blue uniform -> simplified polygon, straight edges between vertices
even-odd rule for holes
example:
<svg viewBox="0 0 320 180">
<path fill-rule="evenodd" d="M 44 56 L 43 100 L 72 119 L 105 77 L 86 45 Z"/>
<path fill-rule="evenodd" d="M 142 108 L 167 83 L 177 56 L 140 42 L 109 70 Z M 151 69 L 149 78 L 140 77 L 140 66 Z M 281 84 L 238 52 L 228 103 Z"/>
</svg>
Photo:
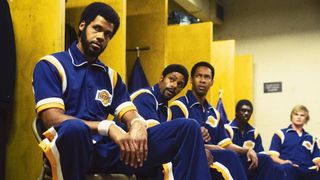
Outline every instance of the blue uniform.
<svg viewBox="0 0 320 180">
<path fill-rule="evenodd" d="M 291 125 L 287 126 L 289 127 L 279 130 L 273 135 L 269 153 L 280 158 L 284 160 L 289 160 L 296 164 L 300 167 L 294 167 L 289 164 L 279 165 L 284 168 L 291 180 L 292 179 L 309 179 L 320 179 L 320 173 L 314 170 L 315 166 L 314 162 L 320 161 L 320 154 L 318 146 L 311 135 L 303 130 L 302 136 L 300 135 L 293 129 Z"/>
<path fill-rule="evenodd" d="M 265 154 L 260 134 L 256 130 L 256 129 L 249 124 L 245 127 L 243 135 L 241 132 L 237 121 L 233 119 L 229 124 L 225 126 L 231 138 L 233 143 L 245 148 L 252 149 L 257 152 L 258 162 L 258 168 L 253 170 L 248 170 L 249 164 L 246 156 L 241 156 L 241 161 L 247 172 L 249 179 L 263 179 L 267 180 L 274 179 L 285 179 L 285 175 L 284 171 L 275 164 L 269 156 Z"/>
<path fill-rule="evenodd" d="M 152 123 L 159 123 L 166 122 L 170 120 L 171 120 L 171 112 L 169 108 L 168 107 L 168 102 L 162 98 L 158 84 L 148 88 L 138 90 L 131 95 L 131 98 L 133 102 L 136 106 L 138 110 L 139 114 L 147 120 L 149 124 Z M 155 121 L 150 121 L 150 120 L 154 120 Z M 153 122 L 156 121 L 158 122 Z"/>
<path fill-rule="evenodd" d="M 126 87 L 118 73 L 106 66 L 97 59 L 92 64 L 88 64 L 84 57 L 74 42 L 68 51 L 57 53 L 43 57 L 37 64 L 34 70 L 33 85 L 36 102 L 36 109 L 37 113 L 49 108 L 58 108 L 64 110 L 66 114 L 77 118 L 67 120 L 57 126 L 48 129 L 45 133 L 46 138 L 40 144 L 51 164 L 53 177 L 60 179 L 85 179 L 86 172 L 100 172 L 136 174 L 144 174 L 153 167 L 171 161 L 180 170 L 173 174 L 175 178 L 180 179 L 186 178 L 191 179 L 198 177 L 202 179 L 210 179 L 209 169 L 202 164 L 206 162 L 204 149 L 195 149 L 203 143 L 201 133 L 198 129 L 199 125 L 193 122 L 187 123 L 180 121 L 165 124 L 152 128 L 148 129 L 148 158 L 143 167 L 135 169 L 125 165 L 120 159 L 120 151 L 118 145 L 113 142 L 110 138 L 91 133 L 89 128 L 81 119 L 92 121 L 100 121 L 106 119 L 110 113 L 119 119 L 128 111 L 136 110 L 127 92 Z M 189 157 L 192 153 L 196 158 Z M 197 171 L 189 171 L 194 168 Z M 192 143 L 188 142 L 192 139 Z"/>
<path fill-rule="evenodd" d="M 155 85 L 151 87 L 138 90 L 131 95 L 131 99 L 136 106 L 140 115 L 146 119 L 149 128 L 159 124 L 164 124 L 169 123 L 167 122 L 171 120 L 171 111 L 169 107 L 168 106 L 168 101 L 162 97 L 158 84 Z M 168 164 L 163 165 L 165 171 L 164 175 L 166 180 L 167 179 L 166 177 L 170 177 L 170 171 L 177 171 L 175 167 L 171 168 L 166 167 L 171 165 L 169 164 Z M 186 120 L 181 118 L 176 120 L 174 121 L 184 121 Z M 161 175 L 158 176 L 162 179 Z"/>
<path fill-rule="evenodd" d="M 218 146 L 224 147 L 232 143 L 224 127 L 223 123 L 220 119 L 218 111 L 214 108 L 206 101 L 203 106 L 199 103 L 193 93 L 189 90 L 186 95 L 179 98 L 173 102 L 170 107 L 172 111 L 172 119 L 182 117 L 189 118 L 197 120 L 200 125 L 208 129 L 208 131 L 211 137 L 209 144 L 220 145 Z M 217 162 L 224 166 L 224 173 L 231 178 L 236 179 L 246 179 L 245 173 L 237 154 L 231 151 L 223 150 L 215 150 L 211 152 Z"/>
<path fill-rule="evenodd" d="M 238 124 L 236 120 L 234 120 L 230 122 L 229 125 L 225 125 L 226 128 L 233 143 L 245 148 L 252 149 L 256 152 L 259 153 L 264 152 L 264 149 L 262 144 L 262 140 L 260 135 L 256 130 L 256 129 L 249 124 L 245 127 L 245 130 L 244 134 L 241 134 Z"/>
</svg>

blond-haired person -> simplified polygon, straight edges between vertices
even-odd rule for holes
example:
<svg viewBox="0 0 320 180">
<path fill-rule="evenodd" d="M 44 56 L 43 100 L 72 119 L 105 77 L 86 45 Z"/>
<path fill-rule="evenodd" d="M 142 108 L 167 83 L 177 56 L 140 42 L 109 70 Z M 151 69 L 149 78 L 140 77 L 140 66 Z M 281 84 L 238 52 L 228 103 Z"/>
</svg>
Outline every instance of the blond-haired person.
<svg viewBox="0 0 320 180">
<path fill-rule="evenodd" d="M 308 109 L 302 105 L 297 105 L 292 109 L 290 117 L 291 123 L 288 127 L 280 130 L 276 132 L 273 136 L 270 148 L 270 153 L 273 160 L 286 171 L 287 179 L 294 180 L 301 180 L 305 179 L 312 180 L 320 180 L 319 166 L 320 168 L 320 153 L 317 144 L 312 136 L 303 129 L 304 125 L 308 122 L 310 118 Z"/>
</svg>

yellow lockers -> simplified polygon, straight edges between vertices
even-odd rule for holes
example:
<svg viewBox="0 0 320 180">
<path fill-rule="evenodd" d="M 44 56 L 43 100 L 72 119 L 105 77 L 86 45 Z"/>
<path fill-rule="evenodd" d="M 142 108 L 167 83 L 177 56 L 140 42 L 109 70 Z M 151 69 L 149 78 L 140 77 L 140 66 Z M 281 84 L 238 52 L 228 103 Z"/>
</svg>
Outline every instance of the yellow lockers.
<svg viewBox="0 0 320 180">
<path fill-rule="evenodd" d="M 192 66 L 196 63 L 200 61 L 205 61 L 210 63 L 212 58 L 211 46 L 212 40 L 212 22 L 201 23 L 188 25 L 169 25 L 168 30 L 167 46 L 166 48 L 167 52 L 167 56 L 165 64 L 167 65 L 175 63 L 182 64 L 187 68 L 190 74 Z M 190 81 L 182 92 L 175 97 L 183 96 L 187 90 L 192 88 L 191 87 Z M 211 98 L 212 90 L 209 91 L 208 98 L 209 102 L 212 103 L 215 101 Z"/>
<path fill-rule="evenodd" d="M 127 22 L 126 35 L 127 39 L 126 44 L 127 49 L 133 49 L 137 46 L 141 48 L 145 47 L 149 47 L 150 49 L 146 51 L 141 51 L 140 56 L 141 62 L 148 81 L 150 85 L 152 85 L 158 82 L 160 78 L 160 75 L 165 64 L 165 56 L 167 25 L 167 14 L 168 4 L 167 0 L 127 0 Z M 128 50 L 126 59 L 128 76 L 130 76 L 133 65 L 136 59 L 136 53 Z"/>
<path fill-rule="evenodd" d="M 42 159 L 40 150 L 37 146 L 36 141 L 32 133 L 31 126 L 32 121 L 35 116 L 34 106 L 35 106 L 31 83 L 32 79 L 33 68 L 38 59 L 47 54 L 62 50 L 64 43 L 64 0 L 57 0 L 55 1 L 37 1 L 37 3 L 30 1 L 8 1 L 11 12 L 15 37 L 16 47 L 16 61 L 17 67 L 16 84 L 14 104 L 14 118 L 9 121 L 11 127 L 7 146 L 6 157 L 6 180 L 12 180 L 35 179 L 39 175 Z"/>
<path fill-rule="evenodd" d="M 31 126 L 32 121 L 35 116 L 34 108 L 35 104 L 31 85 L 33 68 L 37 61 L 44 55 L 64 50 L 64 33 L 65 19 L 71 20 L 77 29 L 78 20 L 80 15 L 80 10 L 91 1 L 68 0 L 66 5 L 65 0 L 57 0 L 53 1 L 37 1 L 36 3 L 32 1 L 8 1 L 11 12 L 15 36 L 17 59 L 16 57 L 17 69 L 17 74 L 14 107 L 14 117 L 10 122 L 10 131 L 6 153 L 6 179 L 13 180 L 35 179 L 39 176 L 42 163 L 42 154 L 32 133 Z M 125 15 L 126 1 L 122 0 L 104 0 L 116 9 L 120 16 L 121 20 L 121 24 L 117 33 L 109 45 L 108 48 L 101 57 L 103 61 L 121 74 L 124 78 L 126 77 L 125 54 L 125 32 L 126 20 Z"/>
<path fill-rule="evenodd" d="M 218 99 L 218 89 L 224 88 L 223 101 L 227 110 L 229 118 L 233 116 L 235 99 L 245 97 L 253 91 L 236 91 L 244 85 L 239 82 L 250 81 L 244 76 L 234 77 L 238 65 L 234 61 L 234 41 L 230 41 L 217 43 L 213 42 L 212 28 L 213 24 L 209 22 L 183 26 L 177 25 L 167 26 L 168 0 L 102 0 L 110 4 L 119 13 L 121 22 L 118 31 L 101 57 L 102 61 L 120 73 L 125 82 L 136 57 L 134 52 L 126 52 L 126 48 L 144 47 L 149 46 L 150 50 L 141 52 L 141 61 L 148 80 L 151 85 L 158 82 L 162 71 L 165 66 L 172 63 L 179 63 L 185 65 L 190 72 L 192 65 L 199 61 L 207 61 L 214 65 L 216 70 L 215 83 L 207 96 L 209 101 L 214 107 Z M 31 130 L 31 123 L 35 115 L 35 106 L 31 84 L 33 68 L 38 59 L 47 54 L 64 50 L 64 27 L 66 22 L 71 24 L 77 30 L 79 17 L 82 9 L 93 0 L 59 0 L 57 1 L 40 1 L 36 3 L 29 1 L 8 1 L 11 11 L 15 35 L 17 54 L 17 76 L 14 106 L 14 117 L 10 131 L 7 149 L 6 179 L 35 179 L 39 175 L 41 164 L 41 151 L 37 146 Z M 191 87 L 189 83 L 184 92 Z M 243 63 L 239 67 L 243 68 Z"/>
<path fill-rule="evenodd" d="M 223 90 L 223 98 L 222 96 L 224 106 L 229 119 L 233 118 L 235 114 L 235 99 L 235 61 L 235 40 L 227 40 L 225 41 L 215 41 L 212 43 L 213 59 L 213 65 L 215 68 L 216 73 L 215 78 L 215 82 L 213 88 L 213 92 L 215 92 L 213 95 L 213 99 L 218 100 L 219 96 L 219 90 Z"/>
<path fill-rule="evenodd" d="M 242 99 L 247 99 L 251 101 L 253 105 L 254 104 L 253 99 L 253 59 L 252 55 L 237 55 L 235 61 L 235 103 Z M 249 123 L 253 124 L 254 120 L 253 116 L 251 116 Z"/>
</svg>

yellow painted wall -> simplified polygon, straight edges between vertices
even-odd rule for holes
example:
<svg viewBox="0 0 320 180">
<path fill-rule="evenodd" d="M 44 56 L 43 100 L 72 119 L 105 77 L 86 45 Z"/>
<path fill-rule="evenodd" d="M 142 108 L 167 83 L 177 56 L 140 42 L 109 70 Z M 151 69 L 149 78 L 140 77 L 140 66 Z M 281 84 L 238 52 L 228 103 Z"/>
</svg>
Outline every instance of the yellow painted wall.
<svg viewBox="0 0 320 180">
<path fill-rule="evenodd" d="M 125 53 L 126 43 L 126 0 L 104 0 L 100 2 L 104 2 L 112 6 L 116 10 L 120 17 L 120 26 L 116 34 L 110 42 L 108 46 L 104 52 L 100 56 L 101 61 L 115 70 L 120 73 L 125 82 L 126 76 L 126 61 L 125 63 L 126 55 Z M 84 7 L 85 7 L 92 2 L 97 2 L 93 0 L 68 0 L 66 4 L 66 22 L 69 22 L 78 32 L 78 25 L 80 17 Z"/>
<path fill-rule="evenodd" d="M 239 100 L 243 99 L 247 99 L 251 101 L 253 104 L 253 59 L 252 55 L 237 55 L 235 61 L 235 105 Z M 253 115 L 249 122 L 253 124 Z"/>
<path fill-rule="evenodd" d="M 234 118 L 235 114 L 235 57 L 235 40 L 227 40 L 225 41 L 216 41 L 212 42 L 213 46 L 212 45 L 213 59 L 212 63 L 215 69 L 215 73 L 213 89 L 214 95 L 213 93 L 213 98 L 215 102 L 214 104 L 215 106 L 219 96 L 219 90 L 222 89 L 223 91 L 223 98 L 222 96 L 224 106 L 229 119 Z"/>
<path fill-rule="evenodd" d="M 200 61 L 205 61 L 210 62 L 212 57 L 211 51 L 212 35 L 212 22 L 206 22 L 202 23 L 187 25 L 172 25 L 168 26 L 167 46 L 166 48 L 167 52 L 167 56 L 165 64 L 168 65 L 174 63 L 182 64 L 187 68 L 190 74 L 192 66 L 196 63 Z M 185 89 L 179 94 L 175 97 L 179 97 L 185 94 L 186 90 L 191 89 L 191 85 L 189 82 Z M 211 99 L 212 89 L 208 95 L 208 99 L 212 104 L 212 97 Z"/>
<path fill-rule="evenodd" d="M 36 179 L 39 175 L 42 163 L 42 153 L 37 145 L 36 141 L 32 133 L 31 126 L 32 121 L 35 116 L 34 106 L 35 106 L 31 83 L 33 70 L 35 64 L 41 56 L 64 50 L 64 44 L 65 4 L 64 0 L 54 1 L 40 1 L 36 3 L 29 1 L 8 1 L 10 6 L 14 29 L 16 45 L 17 59 L 17 71 L 16 88 L 14 104 L 14 118 L 11 122 L 11 126 L 7 148 L 6 175 L 6 180 L 15 180 Z M 125 59 L 125 26 L 126 22 L 125 13 L 126 5 L 125 1 L 115 0 L 104 0 L 116 9 L 120 16 L 121 24 L 117 33 L 110 43 L 106 51 L 101 57 L 102 60 L 120 73 L 125 78 L 126 74 Z M 67 0 L 71 4 L 67 9 L 67 18 L 70 14 L 70 20 L 75 19 L 76 27 L 80 14 L 80 10 L 91 1 L 83 1 Z M 75 4 L 75 2 L 84 4 Z"/>
<path fill-rule="evenodd" d="M 145 51 L 141 51 L 140 55 L 141 63 L 148 80 L 149 84 L 152 85 L 158 82 L 163 68 L 165 63 L 165 48 L 167 32 L 167 14 L 168 4 L 167 0 L 129 0 L 127 3 L 127 27 L 126 34 L 127 40 L 126 44 L 128 49 L 136 48 L 136 46 L 143 47 L 149 46 L 151 50 Z M 127 52 L 127 68 L 128 76 L 130 76 L 132 68 L 136 58 L 136 52 Z"/>
<path fill-rule="evenodd" d="M 11 11 L 15 36 L 17 59 L 17 74 L 14 104 L 14 119 L 10 120 L 11 126 L 7 148 L 6 165 L 6 180 L 15 180 L 36 179 L 40 171 L 42 154 L 32 133 L 31 127 L 32 121 L 35 116 L 34 106 L 35 106 L 31 83 L 33 70 L 35 63 L 43 56 L 50 53 L 62 50 L 64 45 L 64 0 L 57 0 L 53 1 L 37 1 L 37 3 L 30 1 L 8 1 Z"/>
</svg>

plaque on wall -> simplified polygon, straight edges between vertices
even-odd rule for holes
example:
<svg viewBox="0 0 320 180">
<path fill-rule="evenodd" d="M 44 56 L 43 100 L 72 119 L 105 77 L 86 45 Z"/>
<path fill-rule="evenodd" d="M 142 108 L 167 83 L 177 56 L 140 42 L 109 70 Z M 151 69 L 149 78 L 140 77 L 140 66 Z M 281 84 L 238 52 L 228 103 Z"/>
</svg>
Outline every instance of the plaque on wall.
<svg viewBox="0 0 320 180">
<path fill-rule="evenodd" d="M 282 92 L 282 82 L 271 82 L 267 83 L 264 83 L 264 93 L 273 93 Z"/>
</svg>

